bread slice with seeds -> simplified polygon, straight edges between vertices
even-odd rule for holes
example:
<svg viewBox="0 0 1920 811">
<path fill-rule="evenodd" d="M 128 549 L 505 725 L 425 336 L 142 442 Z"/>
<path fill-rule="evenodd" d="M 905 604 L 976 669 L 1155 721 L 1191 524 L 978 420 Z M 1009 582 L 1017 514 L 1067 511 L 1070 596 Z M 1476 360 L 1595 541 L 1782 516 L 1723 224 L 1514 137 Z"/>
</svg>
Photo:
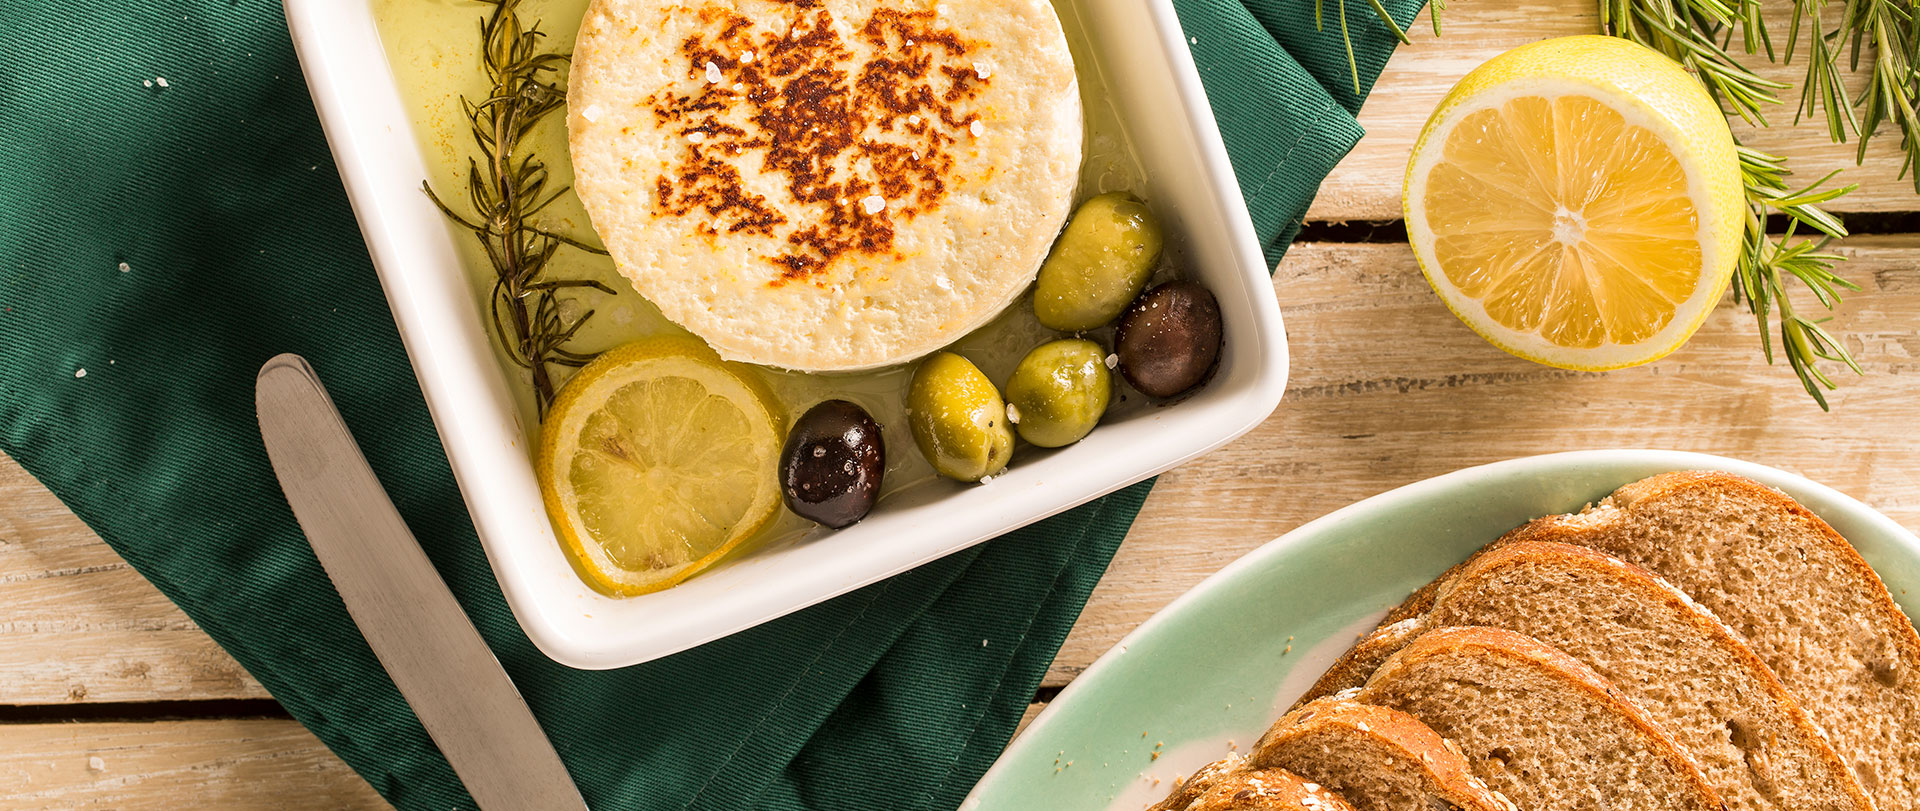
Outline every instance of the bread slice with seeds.
<svg viewBox="0 0 1920 811">
<path fill-rule="evenodd" d="M 1730 808 L 1745 811 L 1871 811 L 1873 803 L 1817 725 L 1745 643 L 1683 593 L 1650 572 L 1589 548 L 1542 542 L 1508 543 L 1477 556 L 1440 587 L 1427 615 L 1383 628 L 1360 646 L 1361 659 L 1372 658 L 1398 638 L 1445 626 L 1492 626 L 1528 635 L 1586 664 L 1665 727 L 1694 758 Z"/>
<path fill-rule="evenodd" d="M 1309 703 L 1362 685 L 1388 659 L 1425 630 L 1424 613 L 1384 624 L 1362 638 L 1339 658 L 1289 710 L 1299 709 Z M 1443 576 L 1450 577 L 1464 568 L 1464 564 L 1451 569 Z"/>
<path fill-rule="evenodd" d="M 1203 767 L 1173 790 L 1168 798 L 1151 807 L 1150 811 L 1356 811 L 1353 807 L 1327 788 L 1286 770 L 1277 768 L 1249 768 L 1245 756 L 1234 755 Z"/>
<path fill-rule="evenodd" d="M 1544 644 L 1508 630 L 1454 626 L 1424 633 L 1393 656 L 1350 699 L 1406 712 L 1458 746 L 1474 774 L 1526 811 L 1722 811 L 1723 805 L 1693 760 L 1660 725 L 1587 667 Z"/>
<path fill-rule="evenodd" d="M 1341 794 L 1358 811 L 1517 811 L 1516 806 L 1473 775 L 1460 751 L 1416 718 L 1395 710 L 1329 696 L 1284 715 L 1256 744 L 1248 759 L 1255 767 L 1281 767 Z"/>
</svg>

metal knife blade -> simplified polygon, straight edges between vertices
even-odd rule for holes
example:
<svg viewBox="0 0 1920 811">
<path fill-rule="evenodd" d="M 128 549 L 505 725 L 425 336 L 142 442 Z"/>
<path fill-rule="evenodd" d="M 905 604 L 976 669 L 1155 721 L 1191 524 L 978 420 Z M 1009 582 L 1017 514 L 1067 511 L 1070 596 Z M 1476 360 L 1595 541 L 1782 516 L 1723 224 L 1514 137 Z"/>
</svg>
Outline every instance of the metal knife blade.
<svg viewBox="0 0 1920 811">
<path fill-rule="evenodd" d="M 486 811 L 587 809 L 578 790 L 531 711 L 406 526 L 310 365 L 299 355 L 282 354 L 264 364 L 255 383 L 257 415 L 268 456 L 295 515 L 315 553 L 376 656 L 476 802 Z"/>
</svg>

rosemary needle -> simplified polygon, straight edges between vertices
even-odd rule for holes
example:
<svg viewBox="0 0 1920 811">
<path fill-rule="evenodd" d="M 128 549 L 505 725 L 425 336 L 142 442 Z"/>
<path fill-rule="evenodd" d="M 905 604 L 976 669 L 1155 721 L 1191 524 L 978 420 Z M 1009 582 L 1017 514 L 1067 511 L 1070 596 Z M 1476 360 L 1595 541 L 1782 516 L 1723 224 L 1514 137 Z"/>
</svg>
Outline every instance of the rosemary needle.
<svg viewBox="0 0 1920 811">
<path fill-rule="evenodd" d="M 494 7 L 480 25 L 483 65 L 492 84 L 490 95 L 478 102 L 461 98 L 479 155 L 469 160 L 468 185 L 474 217 L 459 215 L 423 181 L 423 190 L 449 219 L 475 234 L 497 275 L 488 306 L 496 334 L 508 358 L 529 372 L 539 411 L 543 416 L 556 391 L 551 366 L 580 367 L 594 356 L 571 348 L 568 344 L 595 313 L 590 309 L 570 319 L 562 310 L 563 294 L 587 288 L 609 294 L 616 292 L 596 280 L 546 278 L 547 265 L 562 246 L 604 255 L 604 250 L 537 226 L 530 220 L 567 191 L 565 186 L 549 191 L 550 172 L 544 160 L 521 143 L 547 115 L 565 106 L 565 88 L 558 75 L 568 55 L 539 49 L 544 34 L 537 26 L 523 27 L 516 10 L 519 0 L 478 0 Z"/>
</svg>

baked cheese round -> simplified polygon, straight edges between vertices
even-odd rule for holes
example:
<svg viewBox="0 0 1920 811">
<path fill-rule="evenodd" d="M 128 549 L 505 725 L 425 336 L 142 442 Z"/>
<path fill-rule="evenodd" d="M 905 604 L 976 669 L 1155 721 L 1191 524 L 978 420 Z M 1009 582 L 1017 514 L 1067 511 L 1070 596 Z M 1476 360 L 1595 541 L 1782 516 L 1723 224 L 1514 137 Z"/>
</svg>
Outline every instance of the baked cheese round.
<svg viewBox="0 0 1920 811">
<path fill-rule="evenodd" d="M 569 79 L 568 127 L 576 190 L 619 269 L 641 294 L 728 359 L 807 371 L 856 370 L 902 363 L 941 348 L 1003 312 L 1031 282 L 1072 205 L 1082 152 L 1083 117 L 1074 66 L 1060 22 L 1046 0 L 593 0 L 582 22 Z"/>
</svg>

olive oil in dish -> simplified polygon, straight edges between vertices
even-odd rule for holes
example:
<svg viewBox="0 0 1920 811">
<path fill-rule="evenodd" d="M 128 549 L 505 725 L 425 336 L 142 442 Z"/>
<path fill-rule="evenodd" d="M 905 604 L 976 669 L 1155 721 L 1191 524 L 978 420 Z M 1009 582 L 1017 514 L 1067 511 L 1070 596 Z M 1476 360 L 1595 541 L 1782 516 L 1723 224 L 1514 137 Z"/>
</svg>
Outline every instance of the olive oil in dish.
<svg viewBox="0 0 1920 811">
<path fill-rule="evenodd" d="M 383 42 L 429 169 L 428 184 L 457 210 L 465 206 L 469 158 L 476 152 L 462 98 L 485 98 L 491 86 L 481 67 L 480 23 L 491 7 L 471 0 L 371 0 Z M 887 453 L 881 496 L 932 484 L 938 476 L 914 447 L 905 412 L 905 397 L 914 363 L 851 373 L 797 373 L 766 367 L 754 368 L 790 421 L 824 400 L 841 399 L 860 405 L 880 425 Z M 563 300 L 562 317 L 571 320 L 590 308 L 595 314 L 574 337 L 571 346 L 592 353 L 647 337 L 688 335 L 633 289 L 607 256 L 563 247 L 549 261 L 551 278 L 597 281 L 615 294 L 579 289 Z M 1085 118 L 1084 151 L 1076 202 L 1109 192 L 1144 193 L 1144 178 L 1105 91 L 1075 8 L 1055 3 L 1075 61 Z M 1062 336 L 1040 325 L 1024 295 L 986 325 L 947 348 L 969 359 L 995 384 L 1004 384 L 1030 349 Z M 517 10 L 523 23 L 544 33 L 543 50 L 569 53 L 588 0 L 523 0 Z M 569 187 L 572 176 L 564 114 L 554 114 L 528 133 L 520 148 L 539 154 L 554 176 L 548 188 Z M 578 198 L 569 190 L 536 215 L 541 228 L 592 244 L 600 243 Z M 451 225 L 478 306 L 487 308 L 497 277 L 492 264 L 472 235 Z M 742 548 L 791 544 L 823 529 L 784 509 Z M 496 354 L 512 387 L 529 438 L 538 434 L 539 412 L 526 369 L 512 362 L 496 344 Z M 1110 414 L 1146 407 L 1141 398 L 1116 397 Z M 1156 276 L 1170 276 L 1163 260 Z M 555 369 L 560 384 L 570 370 Z M 1092 336 L 1105 343 L 1105 329 Z"/>
</svg>

